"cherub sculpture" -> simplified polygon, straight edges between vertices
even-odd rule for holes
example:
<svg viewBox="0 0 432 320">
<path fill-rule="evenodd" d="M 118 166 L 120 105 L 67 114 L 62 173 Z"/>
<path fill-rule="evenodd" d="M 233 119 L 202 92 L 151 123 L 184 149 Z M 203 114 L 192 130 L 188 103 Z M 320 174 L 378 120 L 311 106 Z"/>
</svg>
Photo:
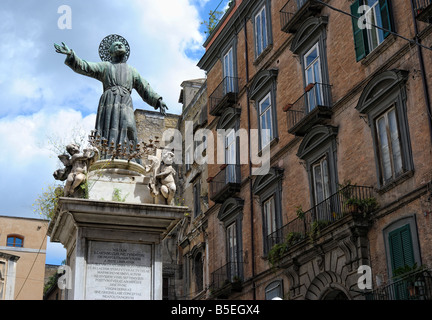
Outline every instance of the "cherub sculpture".
<svg viewBox="0 0 432 320">
<path fill-rule="evenodd" d="M 146 172 L 151 172 L 152 174 L 150 178 L 149 184 L 150 192 L 153 197 L 157 197 L 159 194 L 159 190 L 158 182 L 156 177 L 158 170 L 159 170 L 161 161 L 160 160 L 157 156 L 149 155 L 148 158 L 149 164 L 144 168 L 146 168 Z"/>
<path fill-rule="evenodd" d="M 82 183 L 86 180 L 86 175 L 90 166 L 93 162 L 97 161 L 99 157 L 98 150 L 92 147 L 85 149 L 81 154 L 79 145 L 71 144 L 65 147 L 70 156 L 63 154 L 58 156 L 61 161 L 66 167 L 55 171 L 53 175 L 56 180 L 66 181 L 64 188 L 64 196 L 69 197 L 73 196 L 76 188 Z"/>
<path fill-rule="evenodd" d="M 149 163 L 146 167 L 146 172 L 152 172 L 152 175 L 149 184 L 150 191 L 153 197 L 157 196 L 161 193 L 166 200 L 166 205 L 174 205 L 174 197 L 176 190 L 175 178 L 176 172 L 172 166 L 174 159 L 174 152 L 164 152 L 162 155 L 162 162 L 159 157 L 150 155 L 148 158 Z"/>
</svg>

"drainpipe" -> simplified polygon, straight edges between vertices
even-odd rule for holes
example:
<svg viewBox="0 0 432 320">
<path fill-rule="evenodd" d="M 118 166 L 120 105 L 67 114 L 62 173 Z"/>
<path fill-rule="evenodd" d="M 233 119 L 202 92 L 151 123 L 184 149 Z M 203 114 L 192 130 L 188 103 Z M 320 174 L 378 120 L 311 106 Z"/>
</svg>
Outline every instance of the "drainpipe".
<svg viewBox="0 0 432 320">
<path fill-rule="evenodd" d="M 255 257 L 254 234 L 254 216 L 253 195 L 252 172 L 252 166 L 250 153 L 251 147 L 251 136 L 250 103 L 250 93 L 248 84 L 249 84 L 248 54 L 248 49 L 247 26 L 247 20 L 245 17 L 244 22 L 244 27 L 245 49 L 245 61 L 246 83 L 247 109 L 248 127 L 248 140 L 249 162 L 249 175 L 250 209 L 250 213 L 251 243 L 251 255 L 252 265 L 251 263 L 252 271 L 252 282 L 253 296 L 253 300 L 256 300 L 256 286 L 254 278 L 255 278 Z"/>
<path fill-rule="evenodd" d="M 423 51 L 421 46 L 417 46 L 419 63 L 420 64 L 420 68 L 422 80 L 424 97 L 426 104 L 426 112 L 428 120 L 430 136 L 431 138 L 431 144 L 432 142 L 432 111 L 428 85 L 427 82 L 426 74 L 423 55 Z M 414 1 L 410 1 L 411 3 L 413 21 L 415 34 L 415 40 L 419 43 L 421 43 L 421 38 L 420 40 L 418 26 L 415 12 Z"/>
</svg>

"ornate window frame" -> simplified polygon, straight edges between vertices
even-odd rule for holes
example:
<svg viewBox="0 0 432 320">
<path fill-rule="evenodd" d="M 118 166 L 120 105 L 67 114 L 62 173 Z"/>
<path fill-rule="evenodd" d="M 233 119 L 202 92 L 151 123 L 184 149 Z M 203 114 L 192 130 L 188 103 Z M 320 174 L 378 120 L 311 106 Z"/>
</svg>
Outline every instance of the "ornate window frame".
<svg viewBox="0 0 432 320">
<path fill-rule="evenodd" d="M 376 167 L 376 171 L 378 184 L 378 190 L 383 193 L 409 178 L 414 174 L 414 168 L 408 122 L 406 100 L 407 100 L 406 87 L 409 72 L 402 70 L 390 70 L 381 73 L 373 78 L 366 86 L 361 95 L 356 108 L 361 114 L 367 115 L 368 119 L 368 123 L 371 130 Z M 393 107 L 395 107 L 401 150 L 403 173 L 388 181 L 384 181 L 383 174 L 380 163 L 380 155 L 376 124 L 376 119 Z"/>
</svg>

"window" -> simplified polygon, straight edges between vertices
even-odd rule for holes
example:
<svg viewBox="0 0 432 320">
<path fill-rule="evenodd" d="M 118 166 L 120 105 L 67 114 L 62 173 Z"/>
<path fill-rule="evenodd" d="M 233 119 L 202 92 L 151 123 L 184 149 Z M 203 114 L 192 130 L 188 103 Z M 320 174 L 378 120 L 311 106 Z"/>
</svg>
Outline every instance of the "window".
<svg viewBox="0 0 432 320">
<path fill-rule="evenodd" d="M 237 92 L 235 85 L 234 76 L 235 78 L 234 69 L 233 48 L 231 47 L 223 57 L 223 62 L 224 84 L 224 94 L 226 94 L 232 92 Z"/>
<path fill-rule="evenodd" d="M 260 71 L 254 78 L 251 85 L 251 100 L 255 101 L 254 105 L 257 111 L 259 134 L 259 150 L 261 150 L 270 143 L 278 138 L 277 119 L 277 111 L 275 99 L 276 95 L 276 79 L 278 72 L 277 68 L 268 70 Z"/>
<path fill-rule="evenodd" d="M 218 219 L 223 223 L 225 231 L 226 251 L 226 259 L 227 263 L 226 266 L 227 277 L 231 282 L 236 277 L 243 278 L 242 267 L 242 220 L 244 201 L 238 198 L 228 198 L 222 205 L 218 214 Z"/>
<path fill-rule="evenodd" d="M 278 280 L 271 283 L 266 287 L 265 292 L 265 299 L 267 300 L 271 300 L 279 298 L 279 299 L 283 299 L 283 289 L 282 284 L 283 284 L 281 280 Z"/>
<path fill-rule="evenodd" d="M 323 99 L 321 85 L 322 81 L 321 70 L 321 63 L 320 52 L 319 47 L 317 42 L 304 56 L 304 69 L 305 81 L 306 85 L 313 84 L 317 84 L 314 88 L 307 93 L 307 104 L 308 112 L 312 111 L 317 105 L 323 105 Z"/>
<path fill-rule="evenodd" d="M 264 176 L 258 176 L 255 181 L 253 187 L 253 193 L 259 196 L 262 211 L 263 225 L 263 240 L 264 254 L 267 254 L 274 245 L 283 241 L 280 236 L 279 231 L 282 225 L 281 190 L 281 182 L 283 175 L 283 170 L 279 168 L 274 167 L 270 169 L 268 174 Z"/>
<path fill-rule="evenodd" d="M 7 237 L 7 242 L 6 246 L 9 247 L 13 247 L 22 248 L 23 246 L 23 240 L 24 238 L 20 236 L 14 236 L 12 235 Z"/>
<path fill-rule="evenodd" d="M 406 94 L 405 84 L 408 77 L 408 72 L 400 70 L 393 70 L 384 72 L 378 75 L 367 84 L 360 98 L 356 109 L 361 113 L 367 115 L 369 124 L 371 131 L 376 164 L 377 175 L 380 192 L 384 192 L 413 175 L 414 170 L 407 117 Z"/>
<path fill-rule="evenodd" d="M 198 293 L 202 291 L 204 286 L 203 285 L 203 258 L 201 252 L 197 253 L 194 259 L 194 265 L 195 285 L 195 293 Z"/>
<path fill-rule="evenodd" d="M 255 39 L 256 53 L 256 57 L 258 57 L 267 47 L 269 42 L 268 40 L 267 23 L 266 10 L 266 6 L 263 6 L 258 12 L 255 16 Z"/>
<path fill-rule="evenodd" d="M 384 184 L 403 173 L 403 168 L 401 150 L 399 129 L 398 128 L 396 116 L 396 109 L 393 107 L 376 120 L 375 126 L 377 131 L 377 140 L 379 155 L 379 163 L 381 170 Z"/>
<path fill-rule="evenodd" d="M 234 129 L 230 130 L 229 130 L 226 136 L 225 141 L 225 163 L 228 164 L 227 169 L 226 167 L 227 172 L 225 176 L 226 178 L 226 183 L 233 183 L 237 182 L 237 172 L 236 167 L 237 161 L 236 134 Z"/>
<path fill-rule="evenodd" d="M 412 215 L 393 222 L 383 230 L 386 256 L 387 260 L 388 274 L 389 278 L 392 278 L 398 268 L 402 268 L 406 266 L 413 266 L 414 264 L 421 265 L 420 249 L 418 243 L 418 235 L 416 219 L 415 215 Z"/>
<path fill-rule="evenodd" d="M 276 232 L 277 228 L 277 224 L 275 207 L 274 196 L 271 197 L 271 198 L 264 202 L 263 207 L 264 216 L 265 222 L 265 228 L 266 234 L 267 236 L 272 234 L 272 233 Z"/>
<path fill-rule="evenodd" d="M 396 269 L 407 266 L 413 266 L 415 262 L 410 228 L 409 224 L 402 227 L 389 233 L 389 244 L 391 260 L 393 274 Z"/>
<path fill-rule="evenodd" d="M 273 127 L 272 110 L 271 93 L 268 93 L 259 103 L 259 113 L 260 111 L 259 120 L 261 136 L 261 147 L 262 149 L 273 140 Z"/>
<path fill-rule="evenodd" d="M 233 223 L 227 227 L 226 231 L 227 237 L 227 251 L 228 257 L 227 255 L 228 263 L 228 275 L 230 279 L 230 281 L 233 281 L 234 277 L 238 276 L 238 257 L 239 253 L 238 248 L 237 229 L 237 225 L 235 221 L 234 223 Z"/>
<path fill-rule="evenodd" d="M 356 0 L 351 6 L 351 13 L 354 17 L 352 18 L 355 46 L 357 61 L 359 61 L 365 57 L 374 50 L 390 35 L 390 31 L 394 31 L 390 7 L 390 0 Z M 377 26 L 387 30 L 386 32 L 373 26 Z"/>
<path fill-rule="evenodd" d="M 189 145 L 186 147 L 185 156 L 185 169 L 187 173 L 192 167 L 193 160 L 192 151 L 192 147 L 193 146 Z"/>
<path fill-rule="evenodd" d="M 198 180 L 193 186 L 194 204 L 194 217 L 197 217 L 201 212 L 201 198 L 200 193 L 201 195 L 200 188 L 200 184 Z"/>
<path fill-rule="evenodd" d="M 326 199 L 330 197 L 330 187 L 328 167 L 328 161 L 326 156 L 312 165 L 312 169 L 313 183 L 314 193 L 315 205 L 316 205 L 322 202 Z"/>
<path fill-rule="evenodd" d="M 165 277 L 163 277 L 163 290 L 162 297 L 163 295 L 163 300 L 169 300 L 169 278 Z"/>
<path fill-rule="evenodd" d="M 371 52 L 380 44 L 384 41 L 384 31 L 373 26 L 378 26 L 382 27 L 382 19 L 378 0 L 368 0 L 369 9 L 364 13 L 367 23 L 371 27 L 366 28 L 368 44 Z"/>
<path fill-rule="evenodd" d="M 313 128 L 305 137 L 302 142 L 297 153 L 300 159 L 304 160 L 308 173 L 311 191 L 310 199 L 315 208 L 314 213 L 317 219 L 327 220 L 332 217 L 331 201 L 327 201 L 332 195 L 336 193 L 338 188 L 337 165 L 337 146 L 336 137 L 338 133 L 338 127 L 319 125 Z"/>
<path fill-rule="evenodd" d="M 328 17 L 323 16 L 319 17 L 308 17 L 301 25 L 292 42 L 290 50 L 295 54 L 299 55 L 301 66 L 303 73 L 303 83 L 305 91 L 298 94 L 305 94 L 305 106 L 303 112 L 307 114 L 316 109 L 317 106 L 322 106 L 331 107 L 331 95 L 330 84 L 327 61 L 326 43 L 327 35 L 326 27 L 328 23 Z"/>
</svg>

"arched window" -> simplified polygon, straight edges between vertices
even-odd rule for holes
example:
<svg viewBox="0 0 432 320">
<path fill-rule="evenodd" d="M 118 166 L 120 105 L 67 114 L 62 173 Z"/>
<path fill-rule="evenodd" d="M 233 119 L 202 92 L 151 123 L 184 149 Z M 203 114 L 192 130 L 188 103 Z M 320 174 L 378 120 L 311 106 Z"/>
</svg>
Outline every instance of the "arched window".
<svg viewBox="0 0 432 320">
<path fill-rule="evenodd" d="M 6 246 L 9 247 L 13 247 L 22 248 L 24 243 L 24 237 L 19 235 L 8 235 L 7 237 L 7 241 Z"/>
<path fill-rule="evenodd" d="M 266 300 L 283 299 L 283 284 L 282 280 L 278 280 L 271 282 L 265 289 L 265 298 Z"/>
</svg>

